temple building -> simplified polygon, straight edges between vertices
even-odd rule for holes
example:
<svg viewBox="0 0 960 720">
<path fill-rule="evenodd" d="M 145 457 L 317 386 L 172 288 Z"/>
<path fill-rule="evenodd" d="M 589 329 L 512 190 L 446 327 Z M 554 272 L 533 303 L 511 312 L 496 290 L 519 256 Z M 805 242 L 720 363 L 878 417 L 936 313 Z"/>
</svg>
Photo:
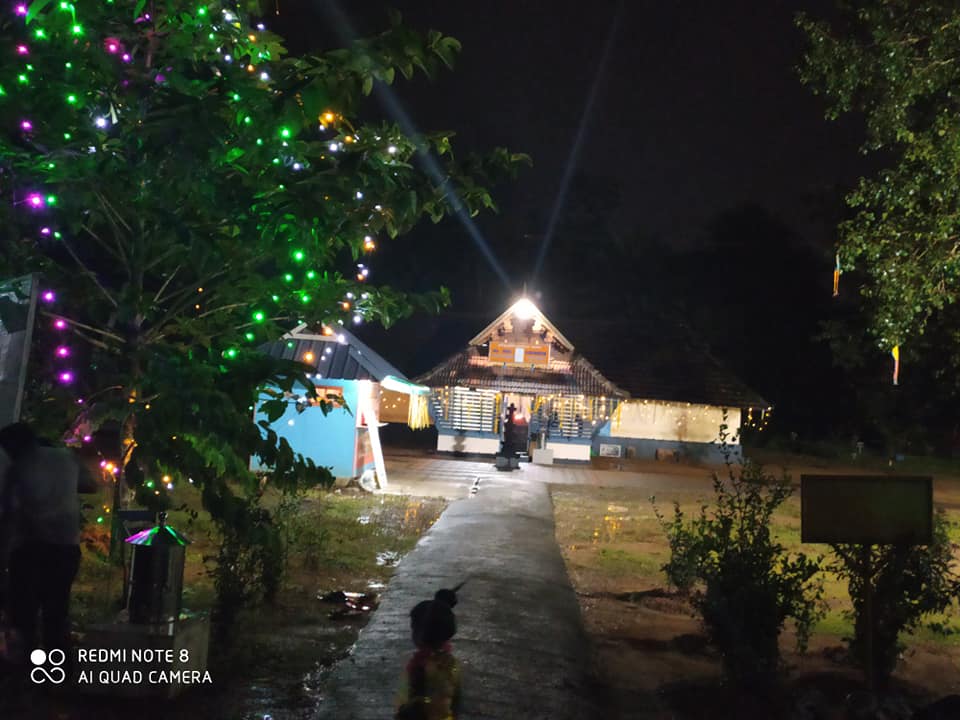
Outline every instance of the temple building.
<svg viewBox="0 0 960 720">
<path fill-rule="evenodd" d="M 703 349 L 680 347 L 675 339 L 651 339 L 622 326 L 608 334 L 595 322 L 581 335 L 592 340 L 590 356 L 609 360 L 596 368 L 530 300 L 522 298 L 471 339 L 466 348 L 415 380 L 431 389 L 430 412 L 438 433 L 437 450 L 441 452 L 488 455 L 496 454 L 503 440 L 506 409 L 514 407 L 514 431 L 522 436 L 518 444 L 537 462 L 589 462 L 592 456 L 634 457 L 711 462 L 723 460 L 718 440 L 721 423 L 733 437 L 739 432 L 742 415 L 763 423 L 770 409 L 766 402 L 726 372 Z M 672 346 L 670 361 L 656 349 L 666 345 Z M 730 443 L 734 456 L 740 456 L 736 438 Z M 606 375 L 608 365 L 616 374 Z"/>
</svg>

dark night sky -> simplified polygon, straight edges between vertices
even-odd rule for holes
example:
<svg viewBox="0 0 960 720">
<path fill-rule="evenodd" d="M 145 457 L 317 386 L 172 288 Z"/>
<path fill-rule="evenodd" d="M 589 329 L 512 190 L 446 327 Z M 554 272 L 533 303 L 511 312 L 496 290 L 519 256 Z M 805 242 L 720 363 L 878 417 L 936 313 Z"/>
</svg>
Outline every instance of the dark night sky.
<svg viewBox="0 0 960 720">
<path fill-rule="evenodd" d="M 639 0 L 623 3 L 613 46 L 588 123 L 576 170 L 618 183 L 622 194 L 612 225 L 623 236 L 696 248 L 711 220 L 724 210 L 751 204 L 767 208 L 808 242 L 828 247 L 833 241 L 832 223 L 814 219 L 810 197 L 853 184 L 862 165 L 857 124 L 825 122 L 822 102 L 800 84 L 795 69 L 802 53 L 802 40 L 792 21 L 801 8 L 822 17 L 831 3 L 794 0 L 659 2 Z M 395 92 L 420 130 L 450 129 L 457 133 L 455 147 L 467 150 L 503 145 L 532 155 L 534 166 L 495 190 L 501 214 L 480 216 L 477 225 L 518 286 L 528 279 L 555 200 L 617 4 L 612 0 L 492 0 L 482 3 L 425 0 L 340 3 L 356 33 L 365 35 L 386 27 L 388 6 L 400 9 L 407 24 L 423 31 L 433 27 L 460 40 L 464 48 L 454 71 L 442 73 L 435 81 L 398 82 Z M 449 218 L 436 229 L 427 223 L 372 262 L 377 280 L 424 289 L 445 281 L 451 262 L 484 267 L 483 259 L 457 221 Z M 267 19 L 295 51 L 339 45 L 339 28 L 327 0 L 280 0 L 281 16 Z M 454 286 L 454 310 L 485 305 L 491 311 L 502 306 L 511 294 L 490 273 L 469 287 Z M 439 255 L 437 242 L 457 248 L 453 260 L 424 260 L 424 254 Z M 548 287 L 552 267 L 573 259 L 554 255 L 548 259 L 543 284 Z"/>
</svg>

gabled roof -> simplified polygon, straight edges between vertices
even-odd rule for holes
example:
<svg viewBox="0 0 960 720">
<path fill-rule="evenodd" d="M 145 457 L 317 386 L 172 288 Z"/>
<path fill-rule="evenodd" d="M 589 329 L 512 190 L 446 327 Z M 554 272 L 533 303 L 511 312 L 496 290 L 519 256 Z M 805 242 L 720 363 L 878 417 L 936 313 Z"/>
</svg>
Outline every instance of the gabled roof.
<svg viewBox="0 0 960 720">
<path fill-rule="evenodd" d="M 416 379 L 417 383 L 437 388 L 451 386 L 545 395 L 555 394 L 626 398 L 628 394 L 606 378 L 583 357 L 575 354 L 569 361 L 551 360 L 549 367 L 535 369 L 524 366 L 506 366 L 491 362 L 481 353 L 481 348 L 470 346 Z"/>
<path fill-rule="evenodd" d="M 298 326 L 278 340 L 261 347 L 261 351 L 273 357 L 303 362 L 316 366 L 320 378 L 347 380 L 369 379 L 378 382 L 389 375 L 406 380 L 405 376 L 396 368 L 346 329 L 339 327 L 329 329 L 330 334 L 325 334 L 322 327 L 310 327 L 305 323 Z"/>
<path fill-rule="evenodd" d="M 471 346 L 481 345 L 487 342 L 491 336 L 495 334 L 498 328 L 506 323 L 513 324 L 514 319 L 525 321 L 535 320 L 535 324 L 539 324 L 548 330 L 554 336 L 554 340 L 558 342 L 570 351 L 574 349 L 573 345 L 546 317 L 532 301 L 522 297 L 487 326 L 468 343 Z"/>
<path fill-rule="evenodd" d="M 548 395 L 553 394 L 618 397 L 625 398 L 628 394 L 605 377 L 585 358 L 574 351 L 574 346 L 543 314 L 532 302 L 524 298 L 516 302 L 469 342 L 468 347 L 416 379 L 418 383 L 433 387 L 456 386 Z M 534 335 L 535 343 L 545 342 L 555 348 L 546 366 L 510 365 L 490 360 L 489 353 L 490 342 L 502 336 L 506 327 L 508 335 L 515 332 L 522 336 Z"/>
<path fill-rule="evenodd" d="M 564 348 L 576 346 L 576 351 L 555 354 L 563 363 L 551 362 L 551 366 L 539 370 L 490 363 L 483 355 L 486 349 L 482 344 L 495 335 L 505 313 L 472 340 L 470 345 L 417 378 L 418 383 L 433 387 L 460 386 L 542 394 L 579 394 L 700 404 L 731 408 L 767 408 L 771 404 L 713 356 L 709 348 L 681 321 L 647 310 L 639 310 L 631 316 L 608 320 L 562 320 L 562 324 L 572 342 L 562 335 Z M 415 345 L 421 348 L 449 341 L 450 335 L 469 332 L 466 318 L 442 317 L 435 319 L 434 334 L 418 337 Z"/>
</svg>

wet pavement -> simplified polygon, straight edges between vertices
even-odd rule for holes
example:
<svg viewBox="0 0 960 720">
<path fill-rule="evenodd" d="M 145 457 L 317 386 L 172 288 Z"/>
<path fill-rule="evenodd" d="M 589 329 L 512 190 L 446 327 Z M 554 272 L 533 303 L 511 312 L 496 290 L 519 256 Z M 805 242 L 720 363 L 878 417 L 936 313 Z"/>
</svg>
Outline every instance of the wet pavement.
<svg viewBox="0 0 960 720">
<path fill-rule="evenodd" d="M 405 662 L 413 649 L 409 634 L 409 609 L 441 587 L 451 587 L 468 578 L 457 607 L 458 632 L 452 644 L 463 669 L 463 719 L 516 718 L 560 720 L 595 716 L 585 678 L 589 652 L 578 605 L 554 536 L 553 509 L 546 484 L 524 473 L 498 473 L 488 464 L 429 460 L 434 477 L 421 479 L 429 487 L 445 486 L 456 498 L 414 550 L 401 561 L 377 612 L 362 632 L 352 655 L 334 669 L 326 684 L 319 717 L 340 720 L 381 720 L 392 717 L 393 702 Z M 391 490 L 404 491 L 401 473 Z M 479 476 L 479 491 L 469 493 Z"/>
<path fill-rule="evenodd" d="M 470 487 L 476 477 L 494 476 L 517 481 L 531 481 L 537 483 L 602 487 L 628 487 L 648 490 L 653 494 L 666 490 L 707 491 L 711 489 L 710 469 L 701 467 L 652 462 L 641 471 L 596 469 L 588 465 L 535 465 L 531 463 L 521 463 L 520 469 L 509 472 L 496 472 L 492 461 L 475 461 L 433 456 L 419 455 L 387 454 L 386 461 L 389 483 L 386 492 L 405 495 L 433 497 L 460 498 L 469 496 Z"/>
</svg>

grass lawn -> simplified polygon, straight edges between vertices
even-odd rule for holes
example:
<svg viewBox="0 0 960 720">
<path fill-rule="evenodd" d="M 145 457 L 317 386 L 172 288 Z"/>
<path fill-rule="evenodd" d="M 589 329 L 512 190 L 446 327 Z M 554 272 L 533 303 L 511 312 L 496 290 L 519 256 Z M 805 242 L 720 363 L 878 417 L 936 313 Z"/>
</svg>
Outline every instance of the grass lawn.
<svg viewBox="0 0 960 720">
<path fill-rule="evenodd" d="M 685 691 L 678 691 L 679 701 L 671 700 L 671 688 L 684 688 L 690 683 L 716 684 L 719 679 L 719 660 L 704 643 L 701 627 L 688 603 L 671 593 L 661 568 L 670 555 L 665 535 L 655 515 L 649 491 L 627 488 L 558 485 L 551 487 L 556 519 L 556 534 L 572 581 L 580 599 L 585 622 L 595 649 L 595 675 L 609 697 L 611 717 L 698 717 L 695 709 L 686 712 L 681 705 Z M 793 684 L 819 674 L 835 675 L 852 684 L 858 683 L 857 673 L 842 661 L 842 638 L 852 630 L 846 612 L 851 608 L 845 585 L 830 573 L 825 573 L 825 597 L 831 610 L 819 624 L 807 655 L 797 655 L 789 628 L 782 639 L 782 649 Z M 920 698 L 960 692 L 960 635 L 941 636 L 923 628 L 905 641 L 908 647 L 896 677 L 906 694 Z M 814 555 L 829 554 L 828 546 L 800 545 L 800 502 L 795 494 L 774 517 L 774 533 L 787 548 Z M 960 480 L 937 479 L 935 499 L 948 513 L 951 538 L 960 542 Z M 702 491 L 682 490 L 657 494 L 656 503 L 663 515 L 672 515 L 675 500 L 689 516 L 712 496 L 706 484 Z M 652 707 L 649 715 L 631 715 L 627 708 Z"/>
</svg>

